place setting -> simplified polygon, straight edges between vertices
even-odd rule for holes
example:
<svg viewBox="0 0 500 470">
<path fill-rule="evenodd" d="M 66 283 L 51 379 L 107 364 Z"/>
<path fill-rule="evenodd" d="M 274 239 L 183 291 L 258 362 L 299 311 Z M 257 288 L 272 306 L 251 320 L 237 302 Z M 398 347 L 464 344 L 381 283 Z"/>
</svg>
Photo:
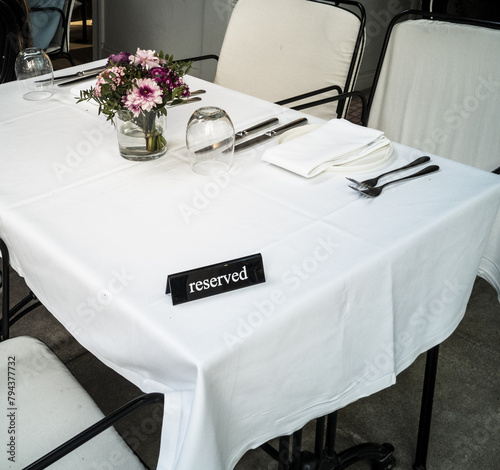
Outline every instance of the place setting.
<svg viewBox="0 0 500 470">
<path fill-rule="evenodd" d="M 389 167 L 394 160 L 392 143 L 381 131 L 357 125 L 343 119 L 334 119 L 322 124 L 307 124 L 307 119 L 303 118 L 284 126 L 290 128 L 281 133 L 277 145 L 265 150 L 262 156 L 262 160 L 306 178 L 312 178 L 326 171 L 336 174 L 361 174 L 370 172 L 383 167 Z M 362 181 L 346 176 L 350 183 L 349 187 L 362 196 L 370 198 L 378 197 L 386 186 L 429 174 L 439 170 L 439 166 L 431 165 L 410 174 L 404 173 L 403 177 L 387 181 L 377 187 L 378 182 L 386 176 L 422 165 L 430 161 L 430 156 L 423 156 L 407 164 Z M 270 132 L 240 145 L 248 147 L 264 142 L 274 136 Z"/>
<path fill-rule="evenodd" d="M 225 110 L 217 107 L 204 107 L 195 111 L 188 122 L 186 133 L 186 142 L 191 168 L 197 173 L 207 176 L 219 175 L 228 171 L 232 164 L 234 155 L 276 138 L 291 129 L 307 124 L 308 120 L 304 117 L 293 120 L 282 125 L 277 117 L 270 117 L 235 132 L 233 123 Z"/>
<path fill-rule="evenodd" d="M 278 141 L 278 145 L 264 151 L 262 160 L 306 178 L 312 178 L 327 170 L 334 173 L 355 173 L 366 172 L 383 166 L 390 163 L 393 153 L 392 143 L 381 131 L 360 126 L 343 119 L 333 119 L 323 124 L 315 124 L 293 129 L 283 134 Z"/>
</svg>

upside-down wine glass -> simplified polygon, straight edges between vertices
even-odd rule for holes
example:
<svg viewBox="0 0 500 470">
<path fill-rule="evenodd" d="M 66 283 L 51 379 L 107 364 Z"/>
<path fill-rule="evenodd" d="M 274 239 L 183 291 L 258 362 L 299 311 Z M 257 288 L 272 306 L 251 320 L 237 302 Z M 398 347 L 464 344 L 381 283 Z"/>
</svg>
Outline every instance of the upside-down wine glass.
<svg viewBox="0 0 500 470">
<path fill-rule="evenodd" d="M 194 172 L 202 175 L 213 176 L 222 174 L 226 172 L 230 169 L 232 162 L 234 153 L 235 131 L 231 120 L 224 110 L 216 107 L 211 106 L 197 109 L 189 119 L 186 132 L 186 141 L 191 167 Z"/>
<path fill-rule="evenodd" d="M 21 51 L 16 58 L 15 65 L 15 69 L 16 77 L 22 91 L 24 100 L 37 101 L 46 99 L 52 96 L 54 79 L 53 74 L 53 69 L 51 61 L 47 54 L 42 49 L 34 48 L 28 48 Z"/>
</svg>

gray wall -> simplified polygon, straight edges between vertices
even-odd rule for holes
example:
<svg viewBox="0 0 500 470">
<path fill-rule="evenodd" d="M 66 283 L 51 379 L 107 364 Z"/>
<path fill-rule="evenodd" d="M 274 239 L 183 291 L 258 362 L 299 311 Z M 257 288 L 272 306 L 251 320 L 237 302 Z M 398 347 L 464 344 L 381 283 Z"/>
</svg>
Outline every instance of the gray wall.
<svg viewBox="0 0 500 470">
<path fill-rule="evenodd" d="M 137 47 L 160 50 L 173 55 L 177 59 L 212 53 L 218 54 L 232 10 L 238 0 L 94 0 L 93 12 L 94 32 L 94 58 L 102 58 L 118 51 L 126 50 L 133 52 Z M 367 41 L 357 85 L 357 89 L 365 89 L 371 85 L 381 47 L 387 26 L 391 18 L 398 12 L 419 5 L 419 0 L 360 0 L 367 12 Z M 191 74 L 212 80 L 215 69 L 215 62 L 198 64 Z"/>
<path fill-rule="evenodd" d="M 235 1 L 231 0 L 98 0 L 94 10 L 94 58 L 103 58 L 118 51 L 127 50 L 133 53 L 137 48 L 161 50 L 179 59 L 212 53 L 218 54 Z M 213 78 L 215 63 L 200 64 L 190 73 L 209 79 Z"/>
</svg>

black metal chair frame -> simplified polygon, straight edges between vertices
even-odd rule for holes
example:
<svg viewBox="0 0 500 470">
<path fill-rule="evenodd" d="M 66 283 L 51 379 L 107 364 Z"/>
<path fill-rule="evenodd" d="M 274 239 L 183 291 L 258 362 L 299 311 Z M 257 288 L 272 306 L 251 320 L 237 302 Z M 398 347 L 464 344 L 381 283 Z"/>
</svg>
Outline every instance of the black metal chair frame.
<svg viewBox="0 0 500 470">
<path fill-rule="evenodd" d="M 414 470 L 426 470 L 426 465 L 429 442 L 433 402 L 437 370 L 439 351 L 439 344 L 428 351 L 427 354 L 423 388 L 415 460 L 413 467 Z M 443 13 L 414 10 L 406 10 L 395 16 L 389 25 L 383 45 L 381 54 L 375 75 L 366 115 L 369 116 L 374 94 L 380 75 L 384 58 L 389 42 L 392 30 L 396 24 L 409 18 L 418 18 L 438 20 L 461 24 L 467 24 L 497 29 L 500 29 L 500 23 L 449 15 Z M 492 172 L 496 174 L 500 174 L 500 166 Z M 440 1 L 438 9 L 443 10 L 442 3 Z"/>
<path fill-rule="evenodd" d="M 26 467 L 22 470 L 42 470 L 51 465 L 87 442 L 113 425 L 118 421 L 143 407 L 155 403 L 164 403 L 164 395 L 161 393 L 148 393 L 138 397 L 116 410 L 112 413 L 80 433 L 39 459 Z"/>
<path fill-rule="evenodd" d="M 35 7 L 31 8 L 31 11 L 54 11 L 60 14 L 60 20 L 63 26 L 63 31 L 61 43 L 56 51 L 47 52 L 47 54 L 50 58 L 53 61 L 60 58 L 65 58 L 70 62 L 72 66 L 76 65 L 73 59 L 69 53 L 70 48 L 68 36 L 70 25 L 71 20 L 70 15 L 70 9 L 72 1 L 70 0 L 65 4 L 65 11 L 62 10 L 56 7 Z"/>
<path fill-rule="evenodd" d="M 340 85 L 333 85 L 275 102 L 279 105 L 285 105 L 321 94 L 330 91 L 336 91 L 340 94 L 333 97 L 323 99 L 304 104 L 290 107 L 291 109 L 300 110 L 315 106 L 332 102 L 339 101 L 337 108 L 337 115 L 342 115 L 347 101 L 354 96 L 358 96 L 365 104 L 365 99 L 362 94 L 354 91 L 343 92 L 351 83 L 353 78 L 358 73 L 361 61 L 357 60 L 361 46 L 363 46 L 365 38 L 364 33 L 366 21 L 366 16 L 365 9 L 361 3 L 351 0 L 342 0 L 338 1 L 332 0 L 306 0 L 308 1 L 330 5 L 348 10 L 341 5 L 351 6 L 358 11 L 347 10 L 356 15 L 360 21 L 360 26 L 354 49 L 353 58 L 350 65 L 345 84 L 341 87 Z M 194 62 L 211 59 L 218 61 L 219 56 L 214 54 L 209 54 L 182 60 Z M 366 107 L 366 103 L 363 107 L 363 112 Z"/>
<path fill-rule="evenodd" d="M 440 13 L 446 13 L 447 7 L 448 2 L 449 4 L 449 0 L 433 0 L 432 3 L 432 11 Z M 423 0 L 422 3 L 421 7 L 423 11 L 431 11 L 431 0 Z"/>
<path fill-rule="evenodd" d="M 366 22 L 366 14 L 365 9 L 361 3 L 350 0 L 335 1 L 329 0 L 309 0 L 317 3 L 330 4 L 343 9 L 342 5 L 347 5 L 357 9 L 356 14 L 352 10 L 348 10 L 360 19 L 360 26 L 358 35 L 356 41 L 353 56 L 343 89 L 339 86 L 335 85 L 317 90 L 290 98 L 276 102 L 276 104 L 284 105 L 295 101 L 299 101 L 331 90 L 337 90 L 339 95 L 329 99 L 317 100 L 313 106 L 316 106 L 330 102 L 338 101 L 337 110 L 337 115 L 342 115 L 347 102 L 354 96 L 357 96 L 364 101 L 363 95 L 357 92 L 352 91 L 346 92 L 347 87 L 351 84 L 353 77 L 357 76 L 361 62 L 361 60 L 357 60 L 361 46 L 363 46 L 365 38 L 364 34 Z M 299 105 L 291 108 L 297 110 L 301 110 L 311 106 L 309 104 Z"/>
<path fill-rule="evenodd" d="M 24 468 L 24 470 L 41 470 L 51 465 L 87 442 L 113 425 L 120 420 L 137 410 L 145 406 L 155 403 L 164 403 L 164 394 L 160 393 L 148 393 L 137 397 L 86 429 L 36 461 Z M 2 257 L 2 268 L 0 271 L 0 291 L 3 293 L 1 314 L 2 314 L 0 325 L 0 342 L 9 339 L 9 329 L 12 324 L 34 308 L 40 305 L 39 301 L 22 310 L 22 307 L 27 303 L 36 298 L 31 292 L 28 297 L 13 308 L 9 310 L 9 252 L 4 242 L 0 237 L 0 250 Z M 9 316 L 15 310 L 17 315 L 13 321 Z"/>
<path fill-rule="evenodd" d="M 392 453 L 394 449 L 390 444 L 363 444 L 336 454 L 334 449 L 336 418 L 336 412 L 328 416 L 326 442 L 323 449 L 321 444 L 325 417 L 321 418 L 317 421 L 315 453 L 304 452 L 300 450 L 301 430 L 291 436 L 280 438 L 278 451 L 266 444 L 262 447 L 267 453 L 280 461 L 280 470 L 296 469 L 305 470 L 315 469 L 324 470 L 342 470 L 360 460 L 371 460 L 373 470 L 388 470 L 393 468 L 394 460 Z M 433 404 L 439 352 L 439 344 L 427 351 L 419 421 L 415 459 L 413 466 L 413 470 L 426 470 L 426 464 L 428 451 Z M 395 16 L 389 25 L 387 31 L 368 103 L 360 92 L 355 91 L 347 95 L 358 96 L 362 101 L 362 115 L 361 120 L 364 126 L 367 123 L 375 89 L 378 82 L 383 61 L 393 27 L 399 22 L 410 16 L 461 23 L 500 29 L 500 23 L 447 15 L 434 12 L 414 10 L 407 10 Z M 301 105 L 300 110 L 344 98 L 340 95 Z M 292 454 L 291 459 L 288 453 L 289 439 L 292 438 Z M 492 172 L 500 175 L 500 166 Z"/>
<path fill-rule="evenodd" d="M 10 258 L 8 249 L 4 241 L 0 237 L 0 251 L 2 262 L 0 272 L 0 290 L 2 293 L 2 298 L 0 330 L 0 341 L 8 339 L 10 327 L 21 318 L 31 311 L 40 306 L 42 304 L 30 290 L 29 294 L 11 308 L 10 305 Z"/>
<path fill-rule="evenodd" d="M 426 19 L 434 19 L 463 24 L 467 24 L 492 28 L 496 29 L 500 29 L 500 23 L 477 19 L 467 18 L 434 12 L 418 10 L 405 10 L 394 17 L 390 23 L 385 37 L 374 77 L 374 79 L 368 101 L 361 92 L 355 90 L 349 93 L 343 93 L 339 95 L 307 103 L 293 108 L 299 110 L 305 109 L 327 103 L 357 96 L 362 101 L 361 119 L 362 125 L 367 125 L 368 120 L 376 86 L 380 75 L 384 57 L 387 49 L 390 38 L 390 34 L 394 26 L 408 16 L 419 17 Z M 329 90 L 330 87 L 312 93 L 303 95 L 292 99 L 284 100 L 287 103 Z M 492 172 L 500 175 L 500 166 Z"/>
</svg>

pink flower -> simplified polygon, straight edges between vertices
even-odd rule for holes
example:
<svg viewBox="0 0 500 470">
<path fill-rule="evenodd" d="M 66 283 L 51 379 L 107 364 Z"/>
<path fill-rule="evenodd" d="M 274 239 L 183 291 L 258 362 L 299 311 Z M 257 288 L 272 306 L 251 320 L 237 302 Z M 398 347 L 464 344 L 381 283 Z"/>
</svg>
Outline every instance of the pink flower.
<svg viewBox="0 0 500 470">
<path fill-rule="evenodd" d="M 144 68 L 148 68 L 157 67 L 159 64 L 159 58 L 155 56 L 156 52 L 151 50 L 142 50 L 138 47 L 136 53 L 137 54 L 129 56 L 130 64 L 137 66 L 141 66 Z"/>
<path fill-rule="evenodd" d="M 117 86 L 119 86 L 122 82 L 122 78 L 125 74 L 125 69 L 122 67 L 117 67 L 113 66 L 105 70 L 98 75 L 94 93 L 95 96 L 101 96 L 103 86 L 106 87 L 110 86 L 112 90 L 116 90 Z M 111 84 L 109 81 L 106 80 L 111 80 Z"/>
<path fill-rule="evenodd" d="M 163 91 L 153 79 L 148 78 L 144 79 L 137 79 L 134 83 L 134 87 L 131 92 L 124 97 L 124 106 L 133 113 L 134 117 L 138 117 L 141 111 L 151 111 L 158 104 L 162 104 Z"/>
</svg>

